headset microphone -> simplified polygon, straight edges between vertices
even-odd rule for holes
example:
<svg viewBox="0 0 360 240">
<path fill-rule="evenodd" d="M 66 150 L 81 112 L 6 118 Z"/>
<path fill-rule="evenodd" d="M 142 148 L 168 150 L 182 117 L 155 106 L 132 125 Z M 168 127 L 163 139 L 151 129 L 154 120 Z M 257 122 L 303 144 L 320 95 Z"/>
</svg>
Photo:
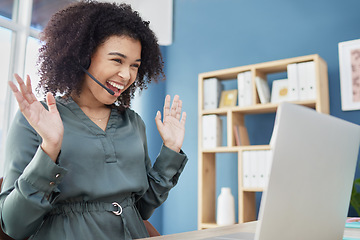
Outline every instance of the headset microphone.
<svg viewBox="0 0 360 240">
<path fill-rule="evenodd" d="M 115 94 L 113 90 L 110 89 L 105 86 L 100 82 L 91 74 L 82 66 L 80 64 L 81 69 L 92 79 L 97 83 L 103 88 L 110 94 L 113 95 Z"/>
</svg>

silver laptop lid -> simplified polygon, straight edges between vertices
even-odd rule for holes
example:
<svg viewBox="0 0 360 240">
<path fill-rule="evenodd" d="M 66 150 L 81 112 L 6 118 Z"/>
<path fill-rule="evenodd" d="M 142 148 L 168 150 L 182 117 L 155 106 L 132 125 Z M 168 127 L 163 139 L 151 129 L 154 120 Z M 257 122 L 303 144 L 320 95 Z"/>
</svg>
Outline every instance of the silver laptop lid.
<svg viewBox="0 0 360 240">
<path fill-rule="evenodd" d="M 360 127 L 356 125 L 331 116 L 319 113 L 312 109 L 305 107 L 288 103 L 283 103 L 279 107 L 277 112 L 273 135 L 271 142 L 273 153 L 273 159 L 269 182 L 263 194 L 255 240 L 297 240 L 342 239 L 348 209 L 360 142 Z"/>
</svg>

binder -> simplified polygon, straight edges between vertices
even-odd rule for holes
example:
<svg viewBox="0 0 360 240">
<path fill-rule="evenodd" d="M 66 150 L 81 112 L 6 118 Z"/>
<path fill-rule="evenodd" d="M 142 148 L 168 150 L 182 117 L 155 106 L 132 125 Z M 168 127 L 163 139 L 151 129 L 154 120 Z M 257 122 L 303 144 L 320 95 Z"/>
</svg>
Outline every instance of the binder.
<svg viewBox="0 0 360 240">
<path fill-rule="evenodd" d="M 257 151 L 249 151 L 250 159 L 250 175 L 251 181 L 250 179 L 250 184 L 252 188 L 257 188 L 259 185 L 258 168 Z"/>
<path fill-rule="evenodd" d="M 260 150 L 258 151 L 257 152 L 258 170 L 259 182 L 258 180 L 259 186 L 257 187 L 262 188 L 266 187 L 265 186 L 266 178 L 266 172 L 267 168 L 266 167 L 267 161 L 266 154 L 266 150 Z"/>
<path fill-rule="evenodd" d="M 250 169 L 250 151 L 243 151 L 242 154 L 242 159 L 243 167 L 242 165 L 243 175 L 243 187 L 246 188 L 250 188 L 251 186 L 251 179 L 250 174 L 251 176 Z"/>
<path fill-rule="evenodd" d="M 316 98 L 316 77 L 315 62 L 313 61 L 311 61 L 306 63 L 307 75 L 307 80 L 308 96 L 308 100 L 315 100 Z"/>
<path fill-rule="evenodd" d="M 245 100 L 245 79 L 244 72 L 242 72 L 237 75 L 238 93 L 238 106 L 243 107 L 246 105 Z"/>
<path fill-rule="evenodd" d="M 308 99 L 309 91 L 307 81 L 308 75 L 307 66 L 307 62 L 302 62 L 304 63 L 298 63 L 297 66 L 298 77 L 299 93 L 299 100 L 306 100 Z"/>
<path fill-rule="evenodd" d="M 202 117 L 203 124 L 202 125 L 202 136 L 203 134 L 202 140 L 202 144 L 204 149 L 208 149 L 217 147 L 221 146 L 222 142 L 222 121 L 220 117 L 216 115 L 206 115 Z"/>
<path fill-rule="evenodd" d="M 266 189 L 269 180 L 271 168 L 272 162 L 272 150 L 267 150 L 266 153 L 266 166 L 265 175 L 266 175 L 265 186 L 264 186 Z"/>
<path fill-rule="evenodd" d="M 221 94 L 222 88 L 221 81 L 220 81 L 216 78 L 211 78 L 209 79 L 205 79 L 203 83 L 204 85 L 203 104 L 204 104 L 203 108 L 206 109 L 214 109 L 218 108 Z"/>
<path fill-rule="evenodd" d="M 244 89 L 245 93 L 244 97 L 245 99 L 245 106 L 250 106 L 254 104 L 253 99 L 253 91 L 252 76 L 251 71 L 248 71 L 244 72 L 245 85 Z"/>
<path fill-rule="evenodd" d="M 297 63 L 287 64 L 287 70 L 289 89 L 289 96 L 288 100 L 291 101 L 295 101 L 299 100 L 299 93 L 298 78 Z"/>
</svg>

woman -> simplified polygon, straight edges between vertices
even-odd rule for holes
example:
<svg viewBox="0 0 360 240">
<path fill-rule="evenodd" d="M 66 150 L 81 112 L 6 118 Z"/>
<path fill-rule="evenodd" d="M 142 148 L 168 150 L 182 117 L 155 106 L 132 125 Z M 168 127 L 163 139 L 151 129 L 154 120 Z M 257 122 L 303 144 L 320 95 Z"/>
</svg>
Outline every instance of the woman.
<svg viewBox="0 0 360 240">
<path fill-rule="evenodd" d="M 170 107 L 170 96 L 165 97 L 163 120 L 159 111 L 154 119 L 163 141 L 163 145 L 153 167 L 148 156 L 144 124 L 139 115 L 130 109 L 130 100 L 137 88 L 144 89 L 150 81 L 163 77 L 163 64 L 156 38 L 147 25 L 130 6 L 87 1 L 74 4 L 54 15 L 43 32 L 42 39 L 45 43 L 40 52 L 40 85 L 46 93 L 46 104 L 38 102 L 32 92 L 29 76 L 25 82 L 16 74 L 19 90 L 13 82 L 9 84 L 18 102 L 21 113 L 17 113 L 8 135 L 6 150 L 7 167 L 0 197 L 2 229 L 13 238 L 48 239 L 129 239 L 147 237 L 148 234 L 142 220 L 149 218 L 154 210 L 166 200 L 169 190 L 174 187 L 187 161 L 187 157 L 181 150 L 183 140 L 186 114 L 181 112 L 182 103 L 176 95 Z"/>
</svg>

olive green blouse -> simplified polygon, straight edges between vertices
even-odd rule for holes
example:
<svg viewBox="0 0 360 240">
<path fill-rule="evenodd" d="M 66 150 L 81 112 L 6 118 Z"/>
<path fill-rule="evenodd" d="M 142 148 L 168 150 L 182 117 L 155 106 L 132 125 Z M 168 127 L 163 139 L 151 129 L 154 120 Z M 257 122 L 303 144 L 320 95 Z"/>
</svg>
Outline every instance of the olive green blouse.
<svg viewBox="0 0 360 240">
<path fill-rule="evenodd" d="M 105 132 L 89 119 L 72 99 L 65 100 L 58 97 L 57 104 L 64 126 L 64 136 L 60 155 L 56 164 L 40 149 L 41 138 L 29 124 L 20 112 L 17 113 L 9 132 L 6 144 L 5 157 L 6 165 L 4 180 L 0 197 L 1 226 L 6 233 L 16 239 L 21 239 L 31 236 L 30 239 L 62 240 L 67 239 L 100 239 L 104 240 L 141 238 L 149 236 L 142 220 L 150 217 L 154 210 L 166 200 L 169 190 L 176 185 L 180 174 L 183 170 L 188 158 L 183 152 L 177 153 L 163 145 L 153 167 L 149 158 L 144 123 L 138 114 L 129 109 L 121 113 L 113 108 Z"/>
</svg>

